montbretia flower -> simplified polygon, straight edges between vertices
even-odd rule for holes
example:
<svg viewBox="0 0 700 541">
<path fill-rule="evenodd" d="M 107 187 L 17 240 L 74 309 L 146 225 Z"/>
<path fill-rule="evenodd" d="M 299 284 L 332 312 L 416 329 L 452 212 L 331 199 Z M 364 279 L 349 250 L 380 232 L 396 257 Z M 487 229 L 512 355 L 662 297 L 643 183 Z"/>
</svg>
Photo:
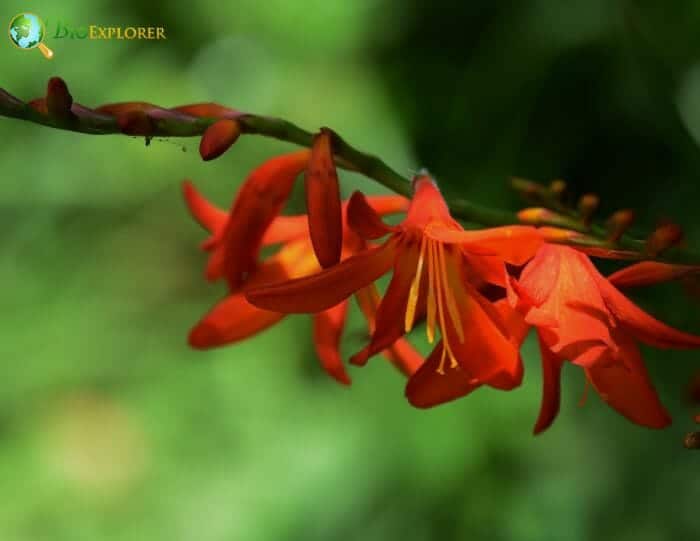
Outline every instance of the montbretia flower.
<svg viewBox="0 0 700 541">
<path fill-rule="evenodd" d="M 276 253 L 262 262 L 256 261 L 243 281 L 208 312 L 193 328 L 189 336 L 189 344 L 196 349 L 205 349 L 234 343 L 252 336 L 274 325 L 284 317 L 282 313 L 259 309 L 246 301 L 245 292 L 250 288 L 307 275 L 320 270 L 309 236 L 307 215 L 277 216 L 265 227 L 260 228 L 260 246 L 281 245 Z M 317 354 L 324 369 L 339 382 L 349 384 L 350 380 L 343 365 L 339 350 L 348 304 L 346 300 L 313 315 L 313 336 Z M 243 226 L 238 217 L 215 207 L 200 195 L 191 183 L 185 182 L 183 187 L 186 201 L 193 217 L 212 234 L 203 244 L 204 249 L 212 252 L 208 271 L 220 276 L 225 272 L 219 267 L 224 260 L 216 255 L 226 237 L 222 234 L 232 221 Z M 405 374 L 414 373 L 423 359 L 407 344 L 397 343 L 384 353 Z M 370 198 L 370 203 L 379 214 L 391 214 L 405 210 L 407 203 L 404 198 L 397 196 L 380 196 Z M 349 236 L 344 249 L 344 258 L 365 246 L 358 237 Z M 372 318 L 374 308 L 365 302 L 366 292 L 361 292 L 363 299 L 357 298 Z M 235 208 L 248 216 L 245 206 Z"/>
<path fill-rule="evenodd" d="M 481 263 L 487 279 L 503 283 L 506 263 L 522 265 L 532 257 L 542 241 L 536 229 L 528 226 L 512 226 L 466 232 L 452 217 L 435 181 L 426 174 L 419 174 L 413 181 L 414 194 L 405 220 L 398 227 L 384 224 L 367 199 L 357 191 L 349 201 L 348 224 L 363 240 L 372 241 L 389 234 L 389 239 L 379 246 L 360 253 L 320 273 L 277 284 L 247 289 L 246 296 L 252 304 L 265 309 L 287 313 L 313 313 L 328 309 L 355 292 L 367 287 L 393 268 L 393 277 L 377 310 L 375 327 L 369 344 L 350 360 L 356 364 L 364 364 L 368 358 L 390 346 L 411 329 L 418 317 L 426 316 L 428 340 L 434 342 L 438 329 L 442 338 L 428 361 L 413 377 L 407 387 L 408 398 L 414 405 L 425 407 L 456 398 L 451 387 L 449 396 L 432 393 L 433 379 L 420 374 L 425 371 L 443 378 L 451 378 L 456 371 L 470 386 L 485 384 L 500 388 L 511 388 L 519 382 L 522 371 L 518 351 L 518 339 L 500 312 L 477 289 L 470 279 L 470 262 L 483 256 Z"/>
<path fill-rule="evenodd" d="M 342 222 L 340 198 L 332 155 L 329 132 L 325 131 L 315 138 L 312 150 L 306 149 L 278 156 L 267 161 L 254 170 L 245 181 L 232 205 L 225 227 L 217 232 L 214 247 L 207 271 L 207 278 L 214 280 L 224 275 L 233 291 L 241 286 L 250 272 L 255 268 L 263 236 L 270 225 L 280 214 L 300 173 L 307 169 L 308 234 L 317 257 L 322 266 L 328 266 L 339 260 L 342 244 Z"/>
<path fill-rule="evenodd" d="M 525 267 L 519 279 L 512 280 L 509 295 L 511 302 L 525 314 L 525 323 L 536 327 L 541 350 L 544 386 L 542 407 L 535 428 L 537 434 L 553 423 L 559 408 L 560 386 L 560 373 L 563 363 L 567 360 L 583 368 L 587 379 L 609 405 L 633 422 L 653 428 L 662 428 L 670 423 L 670 417 L 660 402 L 645 369 L 636 341 L 660 348 L 700 348 L 700 338 L 674 329 L 653 318 L 634 304 L 601 275 L 586 255 L 568 246 L 545 244 Z"/>
</svg>

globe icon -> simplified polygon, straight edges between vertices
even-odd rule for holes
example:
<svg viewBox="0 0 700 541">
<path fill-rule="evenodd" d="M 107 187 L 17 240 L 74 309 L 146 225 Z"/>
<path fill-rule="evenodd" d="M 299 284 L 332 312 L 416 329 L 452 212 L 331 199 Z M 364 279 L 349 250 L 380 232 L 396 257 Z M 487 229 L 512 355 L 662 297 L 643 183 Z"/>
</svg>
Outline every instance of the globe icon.
<svg viewBox="0 0 700 541">
<path fill-rule="evenodd" d="M 20 13 L 11 19 L 9 27 L 9 35 L 10 39 L 14 45 L 21 49 L 28 50 L 38 47 L 46 58 L 51 58 L 54 54 L 49 48 L 42 44 L 45 34 L 45 27 L 43 21 L 36 15 L 32 13 Z"/>
</svg>

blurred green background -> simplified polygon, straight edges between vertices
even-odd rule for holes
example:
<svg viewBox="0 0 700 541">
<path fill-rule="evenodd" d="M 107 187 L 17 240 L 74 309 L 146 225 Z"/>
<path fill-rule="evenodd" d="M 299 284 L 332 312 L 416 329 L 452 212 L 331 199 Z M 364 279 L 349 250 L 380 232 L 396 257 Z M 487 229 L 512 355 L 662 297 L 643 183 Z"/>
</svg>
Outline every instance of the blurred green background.
<svg viewBox="0 0 700 541">
<path fill-rule="evenodd" d="M 0 351 L 6 373 L 0 388 L 0 540 L 303 540 L 476 539 L 499 540 L 695 540 L 700 534 L 699 456 L 682 448 L 682 433 L 692 428 L 682 389 L 699 365 L 697 353 L 644 350 L 648 366 L 676 422 L 666 431 L 654 432 L 630 424 L 591 394 L 585 407 L 576 407 L 584 386 L 582 374 L 570 365 L 565 371 L 562 412 L 553 427 L 539 438 L 531 435 L 540 400 L 539 360 L 532 339 L 525 344 L 526 379 L 521 389 L 508 393 L 483 389 L 465 399 L 428 411 L 413 410 L 403 398 L 403 380 L 381 359 L 353 372 L 353 388 L 343 389 L 322 373 L 312 351 L 309 317 L 296 316 L 250 341 L 210 352 L 194 352 L 185 345 L 188 329 L 225 290 L 203 280 L 202 230 L 186 215 L 179 184 L 185 176 L 224 207 L 249 169 L 290 145 L 246 136 L 218 161 L 201 163 L 195 140 L 156 140 L 147 148 L 141 139 L 67 133 L 0 118 L 0 160 L 4 173 L 0 197 L 2 312 Z M 600 193 L 604 213 L 624 206 L 639 209 L 642 226 L 668 217 L 684 226 L 690 245 L 700 249 L 700 223 L 697 212 L 700 162 L 700 3 L 592 0 L 476 1 L 470 2 L 401 0 L 181 2 L 101 1 L 25 2 L 5 0 L 0 19 L 31 9 L 48 22 L 47 44 L 56 52 L 52 62 L 6 44 L 0 48 L 1 86 L 24 100 L 43 95 L 48 76 L 62 75 L 76 100 L 87 105 L 137 99 L 167 106 L 209 100 L 258 113 L 283 116 L 311 129 L 328 124 L 361 148 L 377 153 L 402 173 L 427 166 L 445 187 L 483 203 L 516 209 L 520 201 L 505 186 L 508 175 L 568 180 L 574 193 Z M 660 318 L 683 329 L 700 333 L 698 306 L 676 283 L 634 292 L 633 298 Z M 53 39 L 51 30 L 58 19 L 72 25 L 145 25 L 166 27 L 167 42 L 141 42 Z M 349 354 L 365 340 L 360 319 L 355 314 L 343 347 Z M 382 191 L 367 180 L 344 173 L 343 188 Z"/>
</svg>

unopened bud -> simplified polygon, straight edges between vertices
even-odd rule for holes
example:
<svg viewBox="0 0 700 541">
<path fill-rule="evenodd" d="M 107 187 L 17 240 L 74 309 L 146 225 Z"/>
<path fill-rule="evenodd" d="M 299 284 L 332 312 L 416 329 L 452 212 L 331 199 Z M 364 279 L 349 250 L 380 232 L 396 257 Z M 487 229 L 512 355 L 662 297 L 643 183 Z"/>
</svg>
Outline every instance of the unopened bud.
<svg viewBox="0 0 700 541">
<path fill-rule="evenodd" d="M 171 108 L 175 111 L 192 116 L 202 118 L 216 118 L 221 119 L 225 118 L 234 119 L 242 114 L 238 111 L 215 103 L 200 103 L 196 104 L 190 104 Z"/>
<path fill-rule="evenodd" d="M 690 432 L 685 435 L 684 441 L 684 445 L 687 449 L 691 449 L 695 450 L 700 449 L 700 432 Z"/>
<path fill-rule="evenodd" d="M 608 240 L 614 242 L 620 239 L 632 224 L 634 221 L 635 216 L 633 211 L 629 209 L 624 209 L 615 212 L 607 221 L 608 233 Z"/>
<path fill-rule="evenodd" d="M 127 135 L 135 135 L 148 136 L 153 135 L 155 128 L 153 120 L 144 112 L 136 110 L 131 112 L 124 113 L 117 116 L 117 121 L 119 125 L 121 132 Z"/>
<path fill-rule="evenodd" d="M 46 106 L 48 114 L 54 117 L 62 119 L 68 119 L 73 117 L 71 109 L 74 100 L 68 90 L 66 83 L 60 77 L 53 77 L 48 80 L 46 99 Z"/>
<path fill-rule="evenodd" d="M 593 215 L 597 209 L 600 201 L 598 196 L 594 194 L 585 194 L 580 198 L 578 206 L 579 211 L 581 215 L 581 219 L 586 226 L 590 225 Z"/>
<path fill-rule="evenodd" d="M 566 182 L 561 179 L 556 179 L 551 182 L 549 188 L 550 192 L 560 201 L 563 195 L 566 190 Z"/>
<path fill-rule="evenodd" d="M 97 107 L 95 111 L 106 114 L 117 116 L 135 112 L 147 112 L 154 109 L 158 109 L 158 106 L 145 102 L 118 102 L 120 103 L 107 104 Z"/>
<path fill-rule="evenodd" d="M 514 190 L 530 201 L 535 201 L 540 204 L 546 199 L 545 195 L 546 189 L 541 184 L 525 179 L 517 177 L 512 177 L 510 180 L 511 186 Z"/>
<path fill-rule="evenodd" d="M 44 115 L 48 114 L 46 102 L 46 97 L 38 98 L 32 100 L 28 102 L 28 105 L 37 112 Z"/>
<path fill-rule="evenodd" d="M 653 257 L 670 248 L 678 244 L 683 239 L 683 231 L 677 224 L 669 223 L 659 227 L 647 238 L 646 247 L 647 254 Z"/>
<path fill-rule="evenodd" d="M 220 156 L 233 145 L 238 138 L 241 132 L 241 128 L 239 122 L 235 120 L 225 119 L 216 122 L 207 128 L 200 141 L 199 150 L 201 156 L 204 161 L 212 160 Z"/>
<path fill-rule="evenodd" d="M 547 225 L 565 228 L 566 229 L 580 229 L 580 225 L 570 218 L 559 214 L 543 207 L 532 207 L 521 210 L 516 214 L 521 223 L 531 225 Z"/>
</svg>

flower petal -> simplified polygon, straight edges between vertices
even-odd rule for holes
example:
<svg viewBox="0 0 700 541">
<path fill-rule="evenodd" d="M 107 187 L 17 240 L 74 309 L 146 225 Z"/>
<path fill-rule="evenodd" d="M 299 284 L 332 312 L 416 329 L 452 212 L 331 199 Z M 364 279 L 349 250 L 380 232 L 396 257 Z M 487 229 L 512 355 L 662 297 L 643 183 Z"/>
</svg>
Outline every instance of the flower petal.
<svg viewBox="0 0 700 541">
<path fill-rule="evenodd" d="M 473 231 L 456 230 L 452 228 L 432 223 L 426 230 L 427 236 L 444 243 L 453 243 L 460 244 L 463 250 L 473 253 L 488 255 L 498 255 L 505 261 L 514 265 L 522 265 L 532 258 L 543 243 L 542 238 L 536 228 L 529 226 L 505 226 Z"/>
<path fill-rule="evenodd" d="M 269 245 L 283 243 L 299 239 L 308 235 L 308 218 L 304 215 L 295 215 L 293 216 L 280 216 L 276 217 L 265 232 L 261 242 L 264 247 Z"/>
<path fill-rule="evenodd" d="M 542 380 L 543 384 L 542 399 L 540 410 L 534 429 L 534 434 L 538 434 L 549 428 L 556 417 L 560 407 L 560 376 L 564 360 L 554 354 L 544 342 L 538 332 L 538 338 L 540 350 L 542 367 Z"/>
<path fill-rule="evenodd" d="M 409 377 L 413 375 L 423 365 L 424 360 L 421 354 L 413 348 L 413 346 L 404 338 L 399 338 L 388 348 L 381 353 L 397 368 L 405 375 Z"/>
<path fill-rule="evenodd" d="M 347 211 L 347 217 L 348 227 L 358 234 L 362 238 L 367 240 L 376 239 L 398 229 L 395 227 L 391 227 L 384 224 L 380 217 L 362 192 L 356 191 L 352 195 L 349 201 Z"/>
<path fill-rule="evenodd" d="M 409 206 L 409 200 L 403 196 L 395 195 L 371 195 L 365 197 L 370 207 L 378 214 L 382 216 L 404 212 L 406 212 Z"/>
<path fill-rule="evenodd" d="M 650 261 L 645 261 L 631 265 L 612 274 L 607 278 L 610 283 L 619 288 L 644 286 L 678 279 L 693 273 L 700 272 L 700 268 L 696 267 L 680 265 L 674 265 Z"/>
<path fill-rule="evenodd" d="M 653 387 L 643 363 L 637 346 L 631 339 L 621 336 L 615 338 L 621 345 L 621 359 L 605 363 L 601 363 L 586 369 L 587 376 L 603 400 L 621 414 L 633 422 L 651 428 L 659 429 L 667 426 L 671 423 L 671 419 L 667 411 L 661 403 L 657 394 Z"/>
<path fill-rule="evenodd" d="M 279 213 L 287 200 L 297 176 L 305 167 L 309 156 L 308 149 L 270 159 L 252 172 L 240 189 L 231 209 L 230 217 L 217 250 L 223 251 L 223 264 L 219 267 L 225 274 L 230 286 L 233 291 L 242 284 L 246 277 L 256 266 L 256 261 L 263 237 L 270 224 Z"/>
<path fill-rule="evenodd" d="M 186 180 L 182 182 L 183 195 L 186 203 L 191 214 L 199 224 L 211 233 L 215 233 L 223 228 L 228 218 L 228 214 L 212 204 L 199 193 L 191 181 Z"/>
<path fill-rule="evenodd" d="M 473 380 L 463 369 L 448 369 L 444 375 L 438 372 L 444 347 L 441 340 L 425 362 L 409 380 L 405 389 L 405 394 L 412 406 L 419 408 L 428 408 L 463 397 L 479 387 L 480 383 Z"/>
<path fill-rule="evenodd" d="M 394 260 L 397 244 L 391 240 L 377 248 L 371 249 L 351 257 L 336 266 L 324 270 L 317 274 L 277 284 L 252 289 L 247 292 L 247 297 L 250 302 L 262 308 L 287 313 L 313 313 L 325 310 L 337 304 L 354 292 L 371 283 L 389 270 Z"/>
<path fill-rule="evenodd" d="M 385 294 L 377 309 L 375 324 L 370 343 L 359 352 L 351 357 L 350 363 L 360 365 L 364 365 L 370 357 L 390 347 L 394 342 L 405 334 L 405 315 L 411 285 L 416 273 L 419 251 L 418 246 L 404 245 L 399 250 L 395 258 L 393 275 Z M 416 312 L 420 313 L 423 308 L 419 305 L 424 304 L 426 295 L 420 294 L 418 300 Z M 426 287 L 420 287 L 420 291 L 425 291 Z"/>
<path fill-rule="evenodd" d="M 332 146 L 332 131 L 322 128 L 319 134 L 314 137 L 310 158 L 306 169 L 305 182 L 306 205 L 308 214 L 309 230 L 315 253 L 322 267 L 327 268 L 336 264 L 340 261 L 342 242 L 342 213 L 338 177 L 333 159 Z"/>
<path fill-rule="evenodd" d="M 214 306 L 191 330 L 188 340 L 191 347 L 198 349 L 207 349 L 233 343 L 250 337 L 268 328 L 281 320 L 284 314 L 262 310 L 248 303 L 241 292 L 228 296 Z"/>
<path fill-rule="evenodd" d="M 343 365 L 339 347 L 346 318 L 348 302 L 344 301 L 327 310 L 318 313 L 313 316 L 313 332 L 315 348 L 321 364 L 328 374 L 342 384 L 350 385 L 351 381 Z"/>
<path fill-rule="evenodd" d="M 601 275 L 597 274 L 597 279 L 601 293 L 608 307 L 615 317 L 639 340 L 649 345 L 662 348 L 695 348 L 700 347 L 700 336 L 694 335 L 680 331 L 663 323 L 649 315 L 631 301 L 620 292 Z"/>
</svg>

